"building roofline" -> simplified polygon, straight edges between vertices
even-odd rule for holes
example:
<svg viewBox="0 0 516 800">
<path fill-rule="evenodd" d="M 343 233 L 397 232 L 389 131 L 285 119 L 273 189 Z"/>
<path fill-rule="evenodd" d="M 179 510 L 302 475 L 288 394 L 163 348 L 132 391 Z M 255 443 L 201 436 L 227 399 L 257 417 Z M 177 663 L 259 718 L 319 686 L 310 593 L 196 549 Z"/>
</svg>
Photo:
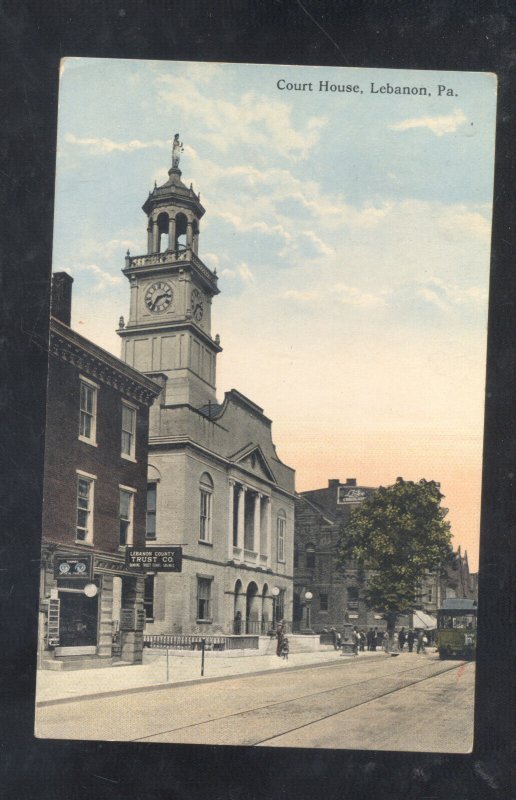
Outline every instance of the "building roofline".
<svg viewBox="0 0 516 800">
<path fill-rule="evenodd" d="M 326 510 L 324 509 L 315 502 L 308 499 L 302 492 L 297 494 L 296 499 L 300 500 L 310 506 L 318 513 L 322 516 L 325 521 L 333 525 L 337 523 L 337 518 Z"/>
<path fill-rule="evenodd" d="M 86 371 L 91 367 L 95 368 L 99 379 L 104 381 L 135 397 L 140 401 L 150 405 L 155 397 L 161 393 L 161 386 L 149 378 L 54 317 L 50 318 L 50 353 L 76 365 Z"/>
</svg>

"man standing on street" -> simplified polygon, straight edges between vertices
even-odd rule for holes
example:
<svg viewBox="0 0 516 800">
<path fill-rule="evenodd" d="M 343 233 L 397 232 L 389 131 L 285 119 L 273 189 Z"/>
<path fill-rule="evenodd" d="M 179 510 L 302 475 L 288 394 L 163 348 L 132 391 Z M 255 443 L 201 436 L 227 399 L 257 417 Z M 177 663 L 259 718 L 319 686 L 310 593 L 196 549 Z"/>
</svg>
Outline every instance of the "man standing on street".
<svg viewBox="0 0 516 800">
<path fill-rule="evenodd" d="M 419 630 L 417 637 L 417 654 L 423 653 L 423 655 L 426 651 L 425 650 L 425 642 L 426 638 L 425 634 L 423 630 Z"/>
<path fill-rule="evenodd" d="M 409 653 L 413 653 L 413 647 L 415 636 L 415 632 L 411 629 L 409 629 L 407 636 L 408 649 Z"/>
<path fill-rule="evenodd" d="M 278 622 L 276 630 L 276 637 L 277 641 L 276 654 L 280 658 L 282 654 L 282 648 L 283 640 L 285 632 L 285 619 Z"/>
<path fill-rule="evenodd" d="M 353 630 L 351 635 L 352 641 L 353 653 L 358 656 L 359 647 L 360 639 L 360 635 L 356 627 L 353 627 Z"/>
</svg>

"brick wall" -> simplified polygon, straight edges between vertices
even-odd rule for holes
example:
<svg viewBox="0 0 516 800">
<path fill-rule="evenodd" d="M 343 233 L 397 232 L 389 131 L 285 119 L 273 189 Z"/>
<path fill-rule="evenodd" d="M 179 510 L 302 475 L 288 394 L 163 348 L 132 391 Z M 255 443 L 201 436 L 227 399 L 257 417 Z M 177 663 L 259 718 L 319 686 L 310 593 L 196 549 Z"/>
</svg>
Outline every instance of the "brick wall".
<svg viewBox="0 0 516 800">
<path fill-rule="evenodd" d="M 119 543 L 119 484 L 136 489 L 134 504 L 134 545 L 144 545 L 145 538 L 148 408 L 127 398 L 131 404 L 137 406 L 136 462 L 121 458 L 121 428 L 122 396 L 118 390 L 94 378 L 94 382 L 98 384 L 96 447 L 79 439 L 80 375 L 88 376 L 73 365 L 51 355 L 49 367 L 45 453 L 43 536 L 46 540 L 75 546 L 76 516 L 77 469 L 96 476 L 94 494 L 94 548 L 109 552 L 117 552 Z"/>
</svg>

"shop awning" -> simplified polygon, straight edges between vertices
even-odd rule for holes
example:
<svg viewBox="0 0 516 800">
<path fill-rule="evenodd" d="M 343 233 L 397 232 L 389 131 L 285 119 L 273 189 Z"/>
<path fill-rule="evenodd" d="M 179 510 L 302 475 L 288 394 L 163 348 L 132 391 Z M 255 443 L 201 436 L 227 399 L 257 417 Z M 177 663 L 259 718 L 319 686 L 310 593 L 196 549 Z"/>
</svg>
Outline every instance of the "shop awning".
<svg viewBox="0 0 516 800">
<path fill-rule="evenodd" d="M 413 611 L 413 627 L 416 628 L 428 630 L 433 630 L 437 628 L 437 621 L 435 617 L 431 616 L 420 610 Z"/>
</svg>

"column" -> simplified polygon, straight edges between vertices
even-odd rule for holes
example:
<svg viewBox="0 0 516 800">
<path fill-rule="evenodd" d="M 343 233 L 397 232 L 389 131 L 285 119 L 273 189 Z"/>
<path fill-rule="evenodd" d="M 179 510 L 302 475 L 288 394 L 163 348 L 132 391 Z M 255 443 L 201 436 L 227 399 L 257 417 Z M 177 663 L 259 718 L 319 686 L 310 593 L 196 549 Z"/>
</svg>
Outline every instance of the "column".
<svg viewBox="0 0 516 800">
<path fill-rule="evenodd" d="M 272 507 L 271 498 L 268 498 L 266 517 L 267 546 L 267 566 L 270 568 L 272 564 Z"/>
<path fill-rule="evenodd" d="M 235 484 L 234 480 L 230 479 L 229 482 L 228 516 L 228 558 L 230 561 L 233 557 L 233 547 L 234 525 L 233 511 L 234 505 L 234 490 Z"/>
<path fill-rule="evenodd" d="M 175 250 L 176 225 L 176 221 L 175 218 L 169 217 L 168 236 L 168 250 Z"/>
<path fill-rule="evenodd" d="M 189 219 L 187 222 L 186 239 L 186 243 L 187 247 L 192 248 L 193 246 L 193 232 L 192 223 Z"/>
<path fill-rule="evenodd" d="M 159 228 L 157 220 L 153 220 L 152 225 L 153 225 L 152 230 L 152 252 L 155 253 L 159 252 Z"/>
<path fill-rule="evenodd" d="M 196 255 L 198 252 L 198 248 L 199 232 L 198 230 L 193 232 L 193 251 Z"/>
<path fill-rule="evenodd" d="M 260 531 L 261 509 L 261 502 L 262 496 L 260 493 L 256 493 L 254 499 L 254 508 L 253 531 L 253 545 L 252 550 L 259 553 L 260 547 Z"/>
<path fill-rule="evenodd" d="M 241 551 L 241 558 L 244 559 L 244 542 L 245 520 L 245 495 L 248 488 L 244 486 L 239 486 L 238 503 L 238 516 L 237 539 L 237 546 Z"/>
<path fill-rule="evenodd" d="M 112 653 L 112 617 L 113 595 L 113 575 L 103 575 L 99 600 L 100 609 L 99 616 L 99 620 L 98 643 L 97 652 L 100 657 L 111 657 Z"/>
<path fill-rule="evenodd" d="M 147 250 L 149 255 L 152 254 L 153 242 L 153 227 L 152 220 L 150 220 L 149 223 L 147 230 L 147 236 L 148 234 L 147 243 Z"/>
</svg>

